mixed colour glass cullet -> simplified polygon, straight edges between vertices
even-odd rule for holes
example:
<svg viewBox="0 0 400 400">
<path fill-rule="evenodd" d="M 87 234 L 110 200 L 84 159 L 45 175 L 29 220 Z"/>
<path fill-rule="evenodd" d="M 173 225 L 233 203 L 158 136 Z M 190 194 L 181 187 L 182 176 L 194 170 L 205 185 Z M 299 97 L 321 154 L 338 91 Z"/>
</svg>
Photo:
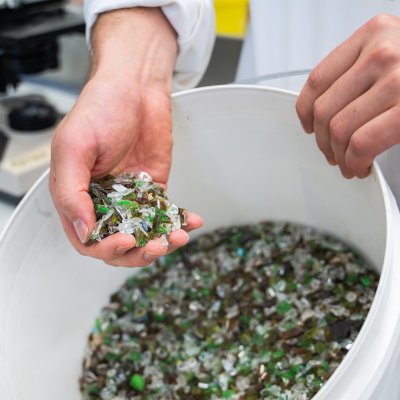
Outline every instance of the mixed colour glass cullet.
<svg viewBox="0 0 400 400">
<path fill-rule="evenodd" d="M 137 272 L 112 296 L 97 318 L 87 346 L 80 383 L 83 400 L 200 400 L 207 399 L 256 400 L 260 399 L 299 400 L 311 399 L 330 377 L 352 346 L 371 306 L 378 283 L 378 276 L 355 252 L 338 240 L 307 227 L 286 223 L 263 222 L 255 225 L 227 227 L 202 235 L 185 247 L 159 260 L 151 266 Z"/>
<path fill-rule="evenodd" d="M 158 184 L 152 181 L 151 176 L 144 172 L 136 174 L 122 174 L 117 177 L 109 176 L 90 183 L 89 192 L 93 202 L 97 220 L 94 228 L 91 234 L 89 244 L 99 241 L 117 232 L 131 234 L 135 237 L 137 246 L 141 247 L 146 245 L 149 240 L 159 238 L 164 244 L 168 246 L 167 237 L 171 232 L 179 229 L 186 224 L 187 211 L 172 204 L 166 195 L 164 189 Z"/>
</svg>

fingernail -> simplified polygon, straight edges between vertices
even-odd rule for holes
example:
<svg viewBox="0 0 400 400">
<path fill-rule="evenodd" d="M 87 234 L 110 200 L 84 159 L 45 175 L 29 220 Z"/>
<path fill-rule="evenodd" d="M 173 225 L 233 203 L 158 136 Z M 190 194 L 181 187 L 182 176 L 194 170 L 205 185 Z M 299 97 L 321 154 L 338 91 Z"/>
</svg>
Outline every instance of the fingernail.
<svg viewBox="0 0 400 400">
<path fill-rule="evenodd" d="M 160 256 L 157 254 L 145 252 L 143 256 L 144 260 L 148 261 L 149 262 L 155 261 Z"/>
<path fill-rule="evenodd" d="M 80 219 L 77 219 L 73 221 L 73 225 L 76 233 L 81 243 L 86 243 L 87 239 L 88 229 L 87 225 Z"/>
<path fill-rule="evenodd" d="M 118 247 L 115 252 L 118 255 L 123 255 L 127 252 L 133 248 L 131 247 Z"/>
</svg>

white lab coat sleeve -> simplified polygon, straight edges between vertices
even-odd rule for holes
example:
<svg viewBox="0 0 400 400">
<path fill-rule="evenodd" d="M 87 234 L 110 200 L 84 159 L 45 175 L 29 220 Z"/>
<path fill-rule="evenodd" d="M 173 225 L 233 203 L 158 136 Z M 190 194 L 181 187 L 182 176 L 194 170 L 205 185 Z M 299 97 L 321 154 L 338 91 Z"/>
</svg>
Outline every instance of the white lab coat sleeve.
<svg viewBox="0 0 400 400">
<path fill-rule="evenodd" d="M 175 67 L 173 86 L 173 90 L 180 90 L 194 87 L 200 80 L 205 71 L 209 61 L 215 38 L 215 20 L 214 9 L 212 0 L 85 0 L 84 7 L 84 11 L 86 23 L 86 36 L 90 46 L 90 36 L 92 27 L 95 22 L 98 15 L 104 12 L 123 8 L 142 7 L 161 7 L 164 14 L 176 31 L 178 35 L 178 39 L 179 51 Z"/>
</svg>

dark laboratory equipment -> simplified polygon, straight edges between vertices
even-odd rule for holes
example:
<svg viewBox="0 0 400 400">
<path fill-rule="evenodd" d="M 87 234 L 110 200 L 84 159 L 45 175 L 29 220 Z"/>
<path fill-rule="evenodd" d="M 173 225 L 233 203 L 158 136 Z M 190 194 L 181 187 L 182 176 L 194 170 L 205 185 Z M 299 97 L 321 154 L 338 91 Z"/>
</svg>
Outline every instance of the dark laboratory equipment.
<svg viewBox="0 0 400 400">
<path fill-rule="evenodd" d="M 65 0 L 0 0 L 0 198 L 17 202 L 47 167 L 46 156 L 47 152 L 42 149 L 50 146 L 51 136 L 61 116 L 45 97 L 37 94 L 22 95 L 18 93 L 18 85 L 25 76 L 38 74 L 59 68 L 59 51 L 58 40 L 61 36 L 73 33 L 84 33 L 85 25 L 82 14 L 70 11 Z M 39 155 L 43 156 L 42 165 L 38 165 Z M 25 169 L 21 167 L 21 163 L 25 163 Z M 35 154 L 35 146 L 39 149 Z"/>
</svg>

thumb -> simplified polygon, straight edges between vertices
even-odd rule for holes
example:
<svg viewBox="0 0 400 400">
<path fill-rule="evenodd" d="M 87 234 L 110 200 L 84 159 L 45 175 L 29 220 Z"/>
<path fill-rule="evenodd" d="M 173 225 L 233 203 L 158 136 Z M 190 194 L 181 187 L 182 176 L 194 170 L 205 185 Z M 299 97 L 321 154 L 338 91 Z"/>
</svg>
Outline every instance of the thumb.
<svg viewBox="0 0 400 400">
<path fill-rule="evenodd" d="M 52 153 L 49 185 L 51 194 L 56 208 L 60 216 L 66 232 L 72 243 L 86 243 L 95 224 L 95 216 L 93 204 L 90 196 L 88 192 L 91 175 L 90 159 L 89 152 L 80 151 L 78 142 L 75 149 L 64 144 L 61 146 L 55 138 L 52 147 Z M 86 157 L 82 156 L 86 153 Z"/>
</svg>

